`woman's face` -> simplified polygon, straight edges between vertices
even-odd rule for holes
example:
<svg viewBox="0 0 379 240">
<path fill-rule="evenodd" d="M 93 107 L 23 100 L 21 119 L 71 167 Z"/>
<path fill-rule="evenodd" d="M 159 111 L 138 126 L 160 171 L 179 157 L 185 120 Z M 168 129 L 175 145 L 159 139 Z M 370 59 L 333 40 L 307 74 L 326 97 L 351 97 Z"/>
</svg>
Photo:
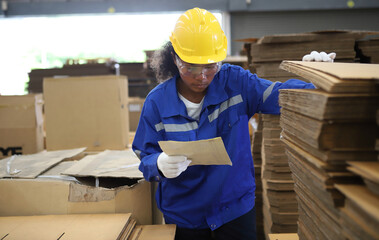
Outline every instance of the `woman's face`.
<svg viewBox="0 0 379 240">
<path fill-rule="evenodd" d="M 212 81 L 214 77 L 220 69 L 222 63 L 202 64 L 193 64 L 187 63 L 182 60 L 177 56 L 175 56 L 175 62 L 179 70 L 180 76 L 183 84 L 182 85 L 187 91 L 195 93 L 204 93 Z"/>
</svg>

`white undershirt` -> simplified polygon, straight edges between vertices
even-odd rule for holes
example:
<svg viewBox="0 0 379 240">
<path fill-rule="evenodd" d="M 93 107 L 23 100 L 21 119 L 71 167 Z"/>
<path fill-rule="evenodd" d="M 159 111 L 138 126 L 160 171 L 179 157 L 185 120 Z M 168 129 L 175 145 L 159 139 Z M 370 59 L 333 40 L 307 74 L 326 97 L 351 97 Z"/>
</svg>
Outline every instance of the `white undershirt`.
<svg viewBox="0 0 379 240">
<path fill-rule="evenodd" d="M 187 114 L 192 118 L 198 121 L 199 121 L 199 119 L 203 103 L 204 99 L 204 96 L 200 103 L 194 103 L 188 100 L 184 97 L 178 92 L 179 97 L 184 103 L 187 109 Z"/>
</svg>

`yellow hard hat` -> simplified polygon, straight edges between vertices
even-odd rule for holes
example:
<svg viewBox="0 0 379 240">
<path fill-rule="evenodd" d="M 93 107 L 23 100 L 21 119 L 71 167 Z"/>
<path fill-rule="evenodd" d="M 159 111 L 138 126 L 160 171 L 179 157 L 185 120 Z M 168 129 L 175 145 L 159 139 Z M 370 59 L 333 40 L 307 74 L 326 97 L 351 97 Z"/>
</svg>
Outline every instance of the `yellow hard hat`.
<svg viewBox="0 0 379 240">
<path fill-rule="evenodd" d="M 171 42 L 175 51 L 182 60 L 189 63 L 198 64 L 205 64 L 219 62 L 226 58 L 227 50 L 227 39 L 218 21 L 213 14 L 204 9 L 195 8 L 188 10 L 180 16 L 170 37 Z"/>
</svg>

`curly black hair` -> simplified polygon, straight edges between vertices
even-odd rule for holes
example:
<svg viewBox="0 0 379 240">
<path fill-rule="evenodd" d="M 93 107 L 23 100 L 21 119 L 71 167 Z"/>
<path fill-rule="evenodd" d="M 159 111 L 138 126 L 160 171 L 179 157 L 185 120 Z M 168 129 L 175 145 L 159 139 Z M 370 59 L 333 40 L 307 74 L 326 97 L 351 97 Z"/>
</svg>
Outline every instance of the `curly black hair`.
<svg viewBox="0 0 379 240">
<path fill-rule="evenodd" d="M 174 62 L 173 58 L 176 54 L 172 45 L 170 41 L 167 41 L 162 47 L 162 48 L 154 52 L 153 56 L 151 58 L 150 66 L 155 74 L 157 81 L 161 83 L 171 78 L 179 73 L 179 71 L 175 63 Z"/>
</svg>

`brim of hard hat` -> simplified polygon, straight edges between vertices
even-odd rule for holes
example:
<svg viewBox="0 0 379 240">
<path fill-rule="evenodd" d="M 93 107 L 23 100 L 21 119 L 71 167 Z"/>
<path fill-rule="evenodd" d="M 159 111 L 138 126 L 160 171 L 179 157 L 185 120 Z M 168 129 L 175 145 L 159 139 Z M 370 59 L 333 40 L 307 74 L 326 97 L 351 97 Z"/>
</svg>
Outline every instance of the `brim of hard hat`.
<svg viewBox="0 0 379 240">
<path fill-rule="evenodd" d="M 178 52 L 175 50 L 177 54 L 180 58 L 182 60 L 185 62 L 193 64 L 207 64 L 219 62 L 223 61 L 226 57 L 226 51 L 224 51 L 220 54 L 207 56 L 187 56 Z"/>
</svg>

